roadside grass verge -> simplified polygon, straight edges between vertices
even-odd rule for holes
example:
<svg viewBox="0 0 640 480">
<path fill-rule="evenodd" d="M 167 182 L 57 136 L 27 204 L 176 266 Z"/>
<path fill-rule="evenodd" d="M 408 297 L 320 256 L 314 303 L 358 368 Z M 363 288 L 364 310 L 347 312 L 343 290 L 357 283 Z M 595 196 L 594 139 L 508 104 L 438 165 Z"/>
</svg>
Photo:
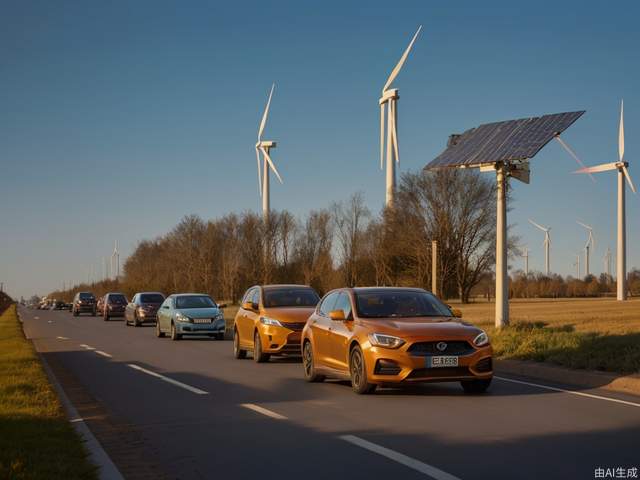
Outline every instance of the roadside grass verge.
<svg viewBox="0 0 640 480">
<path fill-rule="evenodd" d="M 81 439 L 70 424 L 30 342 L 24 338 L 17 316 L 16 308 L 13 304 L 0 317 L 0 479 L 98 479 L 97 468 L 90 464 Z"/>
<path fill-rule="evenodd" d="M 471 304 L 454 304 L 463 311 L 464 319 L 486 330 L 492 341 L 496 358 L 507 359 L 533 360 L 573 368 L 606 371 L 620 373 L 640 373 L 640 299 L 634 298 L 624 302 L 618 302 L 614 299 L 568 299 L 512 300 L 510 306 L 511 326 L 498 331 L 493 327 L 494 303 L 482 302 Z"/>
</svg>

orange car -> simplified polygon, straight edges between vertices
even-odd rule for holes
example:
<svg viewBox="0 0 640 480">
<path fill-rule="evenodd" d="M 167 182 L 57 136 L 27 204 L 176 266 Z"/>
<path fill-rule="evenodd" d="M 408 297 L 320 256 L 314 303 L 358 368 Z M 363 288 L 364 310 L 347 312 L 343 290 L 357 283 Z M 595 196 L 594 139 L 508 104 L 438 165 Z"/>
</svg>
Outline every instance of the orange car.
<svg viewBox="0 0 640 480">
<path fill-rule="evenodd" d="M 253 357 L 256 362 L 267 362 L 272 354 L 291 354 L 300 355 L 301 351 L 300 343 L 301 333 L 309 316 L 313 313 L 320 297 L 310 286 L 292 285 L 265 285 L 251 287 L 244 295 L 241 306 L 236 315 L 234 323 L 234 356 L 239 359 L 245 357 L 248 350 L 253 352 Z"/>
<path fill-rule="evenodd" d="M 453 311 L 430 293 L 422 289 L 377 287 L 373 288 L 345 288 L 332 291 L 325 296 L 309 319 L 302 333 L 304 374 L 307 381 L 316 382 L 332 377 L 350 380 L 354 391 L 359 394 L 370 393 L 380 384 L 405 384 L 415 382 L 442 382 L 459 381 L 467 393 L 482 393 L 489 387 L 492 379 L 492 348 L 485 332 L 456 318 Z"/>
</svg>

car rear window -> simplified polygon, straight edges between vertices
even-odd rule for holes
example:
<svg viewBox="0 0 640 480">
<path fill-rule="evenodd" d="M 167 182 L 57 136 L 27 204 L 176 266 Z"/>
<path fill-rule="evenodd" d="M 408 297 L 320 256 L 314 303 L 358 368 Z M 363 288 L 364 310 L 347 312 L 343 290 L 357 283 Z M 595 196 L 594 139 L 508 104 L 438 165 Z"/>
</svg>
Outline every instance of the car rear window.
<svg viewBox="0 0 640 480">
<path fill-rule="evenodd" d="M 126 304 L 127 302 L 126 298 L 124 295 L 120 294 L 110 294 L 108 298 L 109 303 L 114 304 Z"/>
<path fill-rule="evenodd" d="M 180 296 L 176 297 L 176 309 L 202 308 L 209 308 L 216 307 L 215 302 L 208 296 L 203 296 L 191 295 L 189 296 Z"/>
<path fill-rule="evenodd" d="M 412 290 L 372 290 L 368 291 L 355 291 L 356 305 L 357 311 L 359 316 L 365 318 L 389 318 L 424 317 L 451 316 L 451 312 L 448 307 L 441 302 L 434 296 L 426 291 Z"/>
<path fill-rule="evenodd" d="M 164 300 L 164 296 L 160 294 L 141 294 L 140 297 L 140 302 L 143 303 L 162 303 Z"/>
<path fill-rule="evenodd" d="M 315 307 L 320 299 L 317 293 L 311 288 L 266 288 L 264 291 L 263 303 L 266 308 L 289 307 Z"/>
<path fill-rule="evenodd" d="M 79 298 L 83 300 L 88 300 L 93 299 L 95 298 L 93 294 L 91 293 L 87 293 L 83 292 L 79 294 Z"/>
</svg>

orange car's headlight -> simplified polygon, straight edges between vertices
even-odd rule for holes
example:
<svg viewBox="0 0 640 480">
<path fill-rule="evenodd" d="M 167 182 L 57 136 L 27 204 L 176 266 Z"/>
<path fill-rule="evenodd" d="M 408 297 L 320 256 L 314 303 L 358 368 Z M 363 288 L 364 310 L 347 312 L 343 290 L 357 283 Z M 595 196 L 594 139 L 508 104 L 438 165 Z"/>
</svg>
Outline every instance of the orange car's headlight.
<svg viewBox="0 0 640 480">
<path fill-rule="evenodd" d="M 477 335 L 473 341 L 473 345 L 480 347 L 485 346 L 489 344 L 489 339 L 487 334 L 483 331 L 481 333 Z"/>
<path fill-rule="evenodd" d="M 260 322 L 266 325 L 283 327 L 282 326 L 282 325 L 278 320 L 267 317 L 260 317 Z"/>
<path fill-rule="evenodd" d="M 385 348 L 396 349 L 403 345 L 405 342 L 404 340 L 398 337 L 384 334 L 372 333 L 368 335 L 370 341 L 372 345 L 383 347 Z"/>
</svg>

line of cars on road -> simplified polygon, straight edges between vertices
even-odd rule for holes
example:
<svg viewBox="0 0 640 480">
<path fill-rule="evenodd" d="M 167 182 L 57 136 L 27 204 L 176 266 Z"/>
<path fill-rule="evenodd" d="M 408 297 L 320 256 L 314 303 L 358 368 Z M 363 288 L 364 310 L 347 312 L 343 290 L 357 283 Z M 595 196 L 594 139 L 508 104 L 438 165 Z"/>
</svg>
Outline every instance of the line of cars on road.
<svg viewBox="0 0 640 480">
<path fill-rule="evenodd" d="M 359 394 L 372 393 L 378 386 L 401 385 L 425 382 L 460 382 L 466 393 L 483 393 L 489 386 L 493 377 L 492 350 L 487 334 L 479 328 L 461 320 L 461 313 L 445 304 L 434 295 L 422 289 L 393 287 L 343 288 L 331 291 L 322 298 L 311 287 L 302 285 L 257 285 L 248 289 L 244 295 L 233 323 L 233 352 L 236 359 L 244 359 L 250 352 L 256 363 L 268 362 L 271 356 L 288 355 L 301 356 L 304 378 L 309 382 L 320 382 L 327 378 L 349 380 L 354 391 Z M 124 317 L 126 325 L 138 326 L 146 322 L 155 322 L 156 337 L 170 336 L 174 341 L 188 335 L 206 335 L 222 340 L 225 333 L 224 304 L 218 304 L 207 294 L 174 294 L 167 297 L 157 292 L 138 292 L 129 303 L 122 293 L 108 293 L 98 301 L 90 292 L 77 292 L 71 309 L 74 315 L 84 313 L 99 314 L 106 320 L 116 317 Z"/>
</svg>

